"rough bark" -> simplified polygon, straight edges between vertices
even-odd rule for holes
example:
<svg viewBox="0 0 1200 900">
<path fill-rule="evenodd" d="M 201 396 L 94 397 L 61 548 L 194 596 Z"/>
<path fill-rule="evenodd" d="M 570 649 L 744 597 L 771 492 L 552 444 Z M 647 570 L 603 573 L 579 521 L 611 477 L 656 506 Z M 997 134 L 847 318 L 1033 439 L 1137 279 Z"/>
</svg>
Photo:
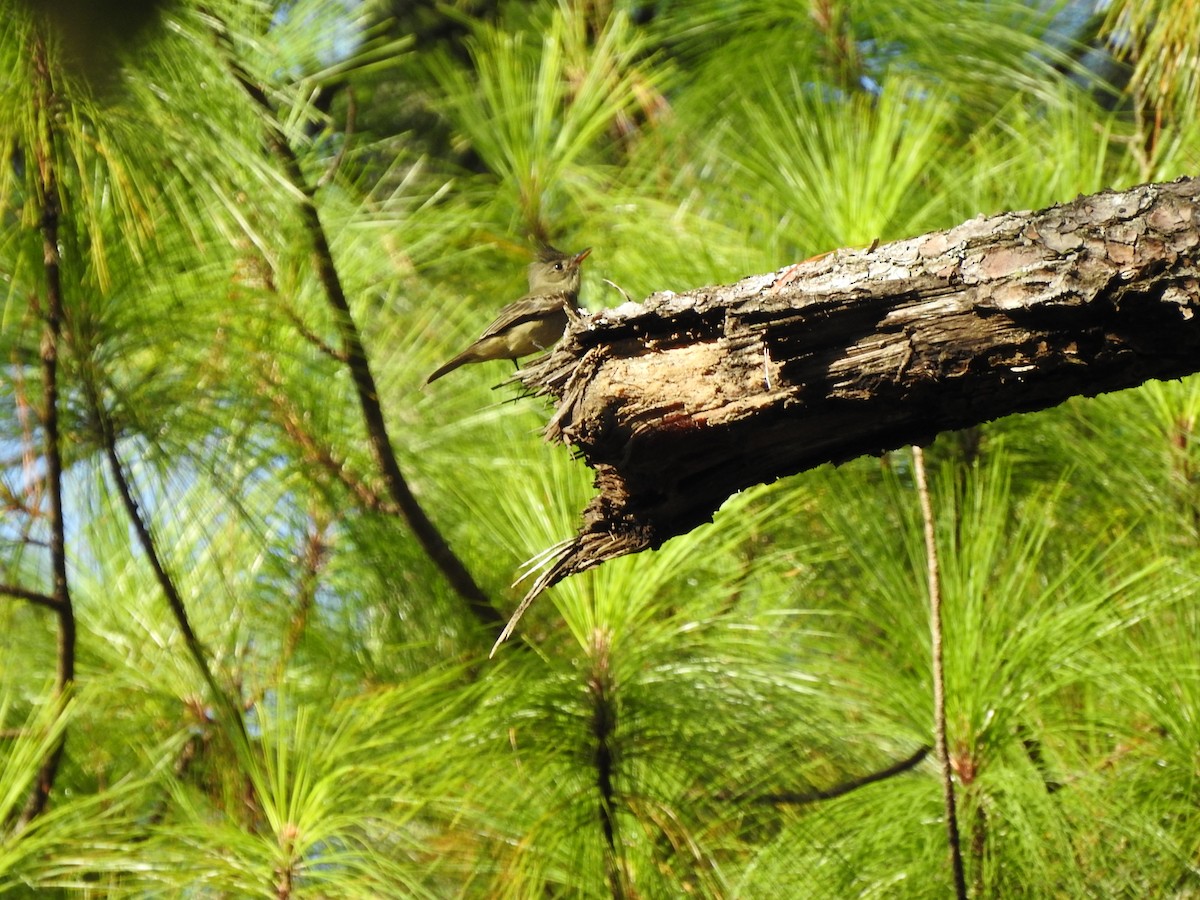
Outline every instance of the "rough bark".
<svg viewBox="0 0 1200 900">
<path fill-rule="evenodd" d="M 1200 182 L 1188 179 L 1084 197 L 1045 210 L 978 217 L 949 230 L 862 250 L 842 250 L 775 272 L 677 294 L 667 291 L 580 319 L 549 355 L 517 375 L 527 388 L 559 398 L 546 438 L 571 444 L 595 471 L 598 494 L 585 509 L 580 534 L 562 546 L 529 594 L 616 556 L 652 548 L 709 520 L 724 500 L 736 491 L 821 465 L 926 442 L 940 431 L 971 426 L 1006 415 L 1051 407 L 1067 399 L 1185 375 L 1200 369 L 1197 204 Z"/>
</svg>

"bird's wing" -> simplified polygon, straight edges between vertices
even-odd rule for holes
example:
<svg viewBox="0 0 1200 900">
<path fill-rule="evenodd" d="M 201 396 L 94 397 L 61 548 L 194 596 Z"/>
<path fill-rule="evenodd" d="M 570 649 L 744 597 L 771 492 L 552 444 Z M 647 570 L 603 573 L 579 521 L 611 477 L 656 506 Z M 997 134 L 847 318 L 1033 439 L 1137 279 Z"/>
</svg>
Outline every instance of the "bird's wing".
<svg viewBox="0 0 1200 900">
<path fill-rule="evenodd" d="M 542 318 L 566 306 L 568 298 L 565 293 L 546 295 L 529 295 L 504 307 L 496 318 L 481 335 L 481 339 L 495 335 L 522 322 Z"/>
</svg>

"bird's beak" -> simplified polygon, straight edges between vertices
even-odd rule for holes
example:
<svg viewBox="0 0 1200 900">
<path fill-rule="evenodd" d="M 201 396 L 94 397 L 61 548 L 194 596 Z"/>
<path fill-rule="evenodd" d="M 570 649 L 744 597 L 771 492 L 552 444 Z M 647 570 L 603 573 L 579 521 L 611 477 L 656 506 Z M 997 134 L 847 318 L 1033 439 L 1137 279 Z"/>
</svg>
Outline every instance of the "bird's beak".
<svg viewBox="0 0 1200 900">
<path fill-rule="evenodd" d="M 574 256 L 571 260 L 571 266 L 578 266 L 591 252 L 592 248 L 588 247 Z"/>
</svg>

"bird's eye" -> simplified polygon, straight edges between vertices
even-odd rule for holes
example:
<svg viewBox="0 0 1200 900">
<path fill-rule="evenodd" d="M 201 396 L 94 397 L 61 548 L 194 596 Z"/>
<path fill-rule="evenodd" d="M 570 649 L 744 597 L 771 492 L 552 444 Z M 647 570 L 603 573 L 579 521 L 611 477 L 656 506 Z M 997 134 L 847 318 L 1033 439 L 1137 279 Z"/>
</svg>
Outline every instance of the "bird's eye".
<svg viewBox="0 0 1200 900">
<path fill-rule="evenodd" d="M 563 263 L 561 262 L 556 262 L 554 265 L 554 269 L 557 271 L 562 271 L 563 269 Z"/>
</svg>

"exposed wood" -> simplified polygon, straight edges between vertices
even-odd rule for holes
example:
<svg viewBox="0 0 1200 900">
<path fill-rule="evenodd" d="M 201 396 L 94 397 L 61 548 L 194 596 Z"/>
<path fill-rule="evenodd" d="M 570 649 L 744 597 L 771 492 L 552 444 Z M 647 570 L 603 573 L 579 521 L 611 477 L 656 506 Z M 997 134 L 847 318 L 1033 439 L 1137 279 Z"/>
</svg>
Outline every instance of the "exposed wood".
<svg viewBox="0 0 1200 900">
<path fill-rule="evenodd" d="M 976 425 L 1008 414 L 1049 408 L 1075 395 L 1092 395 L 1200 370 L 1200 334 L 1196 199 L 1200 182 L 1183 180 L 1084 197 L 1046 210 L 978 217 L 952 229 L 862 250 L 842 250 L 775 272 L 677 294 L 667 291 L 580 319 L 551 353 L 517 376 L 529 389 L 559 398 L 545 436 L 573 445 L 595 471 L 598 494 L 585 509 L 579 535 L 563 546 L 531 592 L 617 556 L 652 548 L 711 519 L 725 498 L 742 489 L 821 465 L 926 442 L 940 431 Z"/>
</svg>

